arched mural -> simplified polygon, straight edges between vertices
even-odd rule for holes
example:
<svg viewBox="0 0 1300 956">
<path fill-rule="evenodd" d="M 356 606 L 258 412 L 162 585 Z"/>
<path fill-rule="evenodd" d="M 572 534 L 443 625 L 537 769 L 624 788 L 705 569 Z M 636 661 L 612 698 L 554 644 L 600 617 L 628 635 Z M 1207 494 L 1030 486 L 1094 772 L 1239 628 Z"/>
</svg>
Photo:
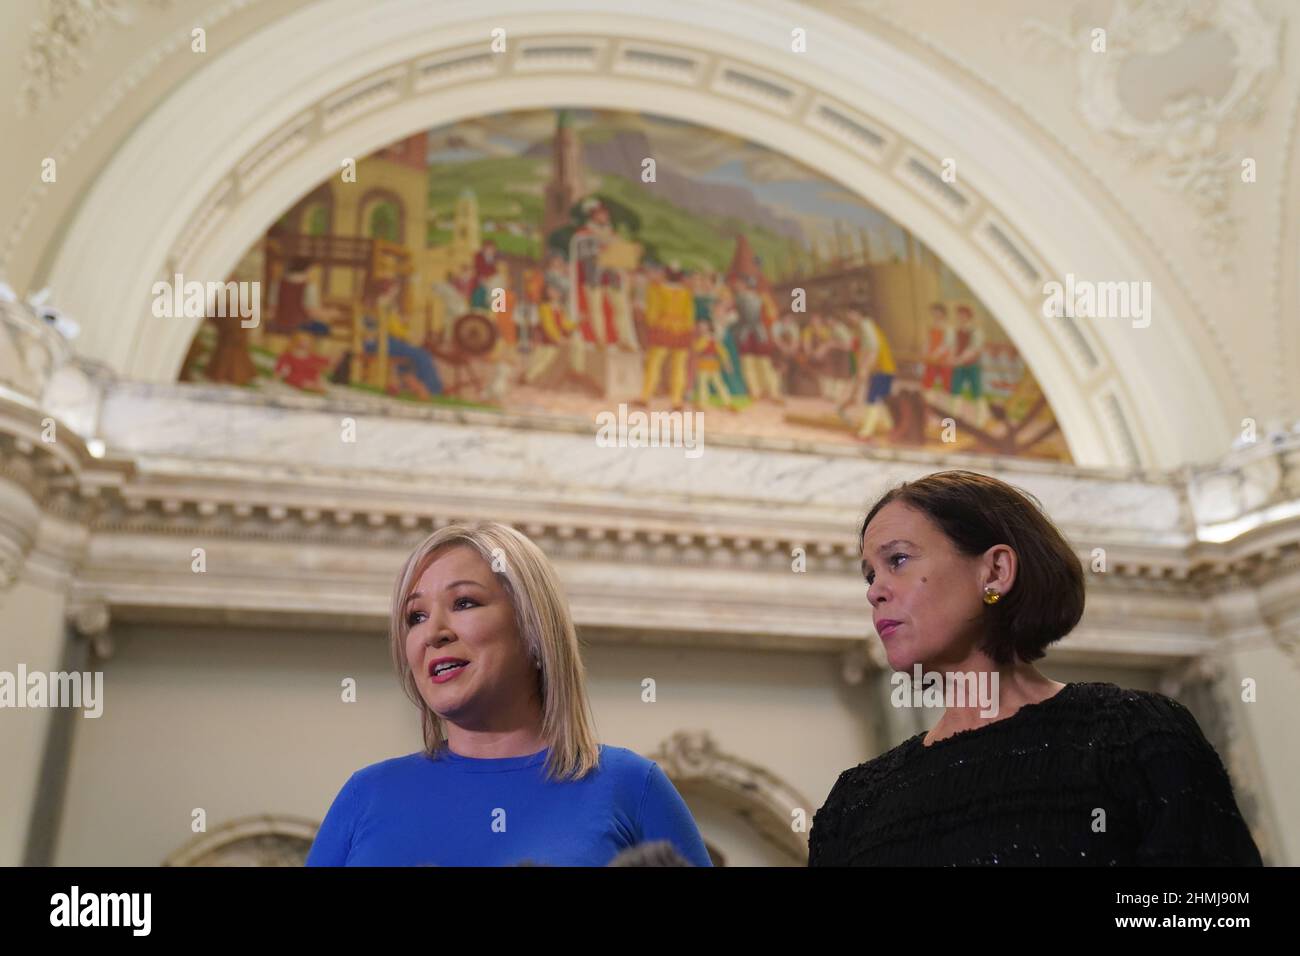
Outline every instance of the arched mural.
<svg viewBox="0 0 1300 956">
<path fill-rule="evenodd" d="M 262 282 L 262 323 L 254 329 L 226 319 L 203 322 L 185 359 L 181 379 L 312 393 L 362 389 L 403 401 L 587 417 L 618 408 L 713 409 L 711 432 L 1070 460 L 1066 443 L 1042 391 L 1009 337 L 959 277 L 903 227 L 853 194 L 783 154 L 704 127 L 649 114 L 565 109 L 520 111 L 472 119 L 422 132 L 375 152 L 310 190 L 245 254 L 232 279 Z"/>
</svg>

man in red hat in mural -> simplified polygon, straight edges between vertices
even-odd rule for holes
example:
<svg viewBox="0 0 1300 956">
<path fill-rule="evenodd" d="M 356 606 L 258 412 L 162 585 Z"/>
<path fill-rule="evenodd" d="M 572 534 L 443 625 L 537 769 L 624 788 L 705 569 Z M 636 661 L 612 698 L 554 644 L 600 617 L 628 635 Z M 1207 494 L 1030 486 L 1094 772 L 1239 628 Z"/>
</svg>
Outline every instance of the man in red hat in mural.
<svg viewBox="0 0 1300 956">
<path fill-rule="evenodd" d="M 600 265 L 599 256 L 614 234 L 608 209 L 598 197 L 590 197 L 582 203 L 583 222 L 572 238 L 573 260 L 576 266 L 577 294 L 577 310 L 580 322 L 589 339 L 599 344 L 614 344 L 619 337 L 614 327 L 612 308 L 612 284 L 606 270 Z"/>
</svg>

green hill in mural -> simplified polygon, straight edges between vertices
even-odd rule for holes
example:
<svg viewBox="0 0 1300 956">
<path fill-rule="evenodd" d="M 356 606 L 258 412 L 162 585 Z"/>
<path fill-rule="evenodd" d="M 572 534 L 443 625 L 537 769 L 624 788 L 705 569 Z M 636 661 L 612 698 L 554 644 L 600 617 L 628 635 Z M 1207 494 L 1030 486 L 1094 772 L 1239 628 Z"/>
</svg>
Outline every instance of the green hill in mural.
<svg viewBox="0 0 1300 956">
<path fill-rule="evenodd" d="M 466 189 L 472 190 L 477 198 L 480 221 L 516 222 L 535 227 L 541 220 L 543 208 L 542 188 L 549 171 L 549 163 L 528 157 L 501 157 L 431 165 L 429 172 L 429 217 L 428 240 L 433 246 L 451 239 L 450 230 L 438 228 L 438 221 L 451 219 L 457 200 Z M 504 239 L 495 232 L 490 235 L 508 252 L 537 252 L 526 246 L 537 241 L 507 233 Z M 526 248 L 511 248 L 521 243 Z"/>
<path fill-rule="evenodd" d="M 550 162 L 527 157 L 502 157 L 433 164 L 429 171 L 429 204 L 431 212 L 428 234 L 430 244 L 437 245 L 451 240 L 450 230 L 438 228 L 438 221 L 451 219 L 457 199 L 467 187 L 475 192 L 481 221 L 496 224 L 496 229 L 484 231 L 484 238 L 492 238 L 504 252 L 539 256 L 541 237 L 535 234 L 543 216 L 543 189 L 550 172 Z M 791 241 L 762 227 L 727 217 L 699 215 L 655 196 L 651 187 L 619 176 L 602 175 L 597 191 L 625 205 L 640 218 L 641 232 L 636 238 L 648 244 L 664 261 L 678 260 L 684 267 L 726 270 L 733 254 L 735 237 L 743 231 L 771 278 L 791 257 Z M 524 236 L 507 230 L 507 223 L 520 223 L 528 228 Z"/>
<path fill-rule="evenodd" d="M 763 262 L 769 277 L 775 277 L 774 268 L 789 259 L 791 245 L 789 240 L 763 228 L 728 218 L 699 215 L 656 197 L 650 188 L 617 176 L 602 176 L 599 191 L 624 204 L 639 216 L 642 224 L 640 238 L 653 246 L 664 260 L 677 259 L 686 268 L 707 266 L 724 272 L 732 259 L 737 234 L 743 232 Z"/>
</svg>

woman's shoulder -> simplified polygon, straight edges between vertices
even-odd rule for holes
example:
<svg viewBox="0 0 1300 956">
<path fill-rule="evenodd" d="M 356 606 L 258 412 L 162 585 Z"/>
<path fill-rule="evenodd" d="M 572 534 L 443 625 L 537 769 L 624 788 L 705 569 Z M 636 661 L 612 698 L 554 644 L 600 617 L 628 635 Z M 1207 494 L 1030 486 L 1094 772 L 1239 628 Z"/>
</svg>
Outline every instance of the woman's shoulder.
<svg viewBox="0 0 1300 956">
<path fill-rule="evenodd" d="M 881 781 L 904 765 L 908 755 L 924 734 L 917 734 L 887 751 L 856 766 L 845 770 L 839 775 L 829 794 L 821 812 L 834 813 L 848 808 L 869 798 Z"/>
<path fill-rule="evenodd" d="M 628 777 L 642 780 L 659 765 L 653 760 L 627 748 L 608 744 L 600 744 L 599 768 L 601 772 L 621 777 Z"/>
<path fill-rule="evenodd" d="M 409 754 L 385 759 L 367 765 L 355 771 L 348 782 L 348 786 L 356 788 L 368 788 L 396 784 L 408 779 L 433 762 L 427 753 L 418 751 Z"/>
<path fill-rule="evenodd" d="M 1087 733 L 1090 739 L 1124 748 L 1135 738 L 1161 735 L 1183 737 L 1196 744 L 1204 739 L 1194 718 L 1184 705 L 1162 693 L 1120 687 L 1110 682 L 1074 682 L 1068 685 L 1071 693 L 1039 712 L 1043 718 L 1069 723 L 1072 733 Z M 920 732 L 875 757 L 842 772 L 837 779 L 825 804 L 830 813 L 863 802 L 885 781 L 913 766 L 912 758 L 924 752 L 923 739 L 926 733 Z M 1025 733 L 1042 733 L 1042 726 L 1037 720 L 1019 725 Z"/>
<path fill-rule="evenodd" d="M 1089 707 L 1098 718 L 1106 720 L 1114 734 L 1129 741 L 1154 734 L 1186 737 L 1198 742 L 1205 739 L 1192 713 L 1179 701 L 1160 692 L 1120 687 L 1107 681 L 1077 684 L 1076 699 L 1080 706 Z"/>
</svg>

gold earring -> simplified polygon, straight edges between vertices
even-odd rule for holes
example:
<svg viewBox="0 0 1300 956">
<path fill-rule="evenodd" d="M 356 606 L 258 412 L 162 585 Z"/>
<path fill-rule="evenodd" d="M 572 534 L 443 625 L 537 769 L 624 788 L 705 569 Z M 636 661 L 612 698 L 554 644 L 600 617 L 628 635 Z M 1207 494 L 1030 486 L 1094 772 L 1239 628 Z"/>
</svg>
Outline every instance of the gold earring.
<svg viewBox="0 0 1300 956">
<path fill-rule="evenodd" d="M 1001 598 L 1001 594 L 995 590 L 991 586 L 985 588 L 984 593 L 983 600 L 986 605 L 995 605 Z"/>
</svg>

